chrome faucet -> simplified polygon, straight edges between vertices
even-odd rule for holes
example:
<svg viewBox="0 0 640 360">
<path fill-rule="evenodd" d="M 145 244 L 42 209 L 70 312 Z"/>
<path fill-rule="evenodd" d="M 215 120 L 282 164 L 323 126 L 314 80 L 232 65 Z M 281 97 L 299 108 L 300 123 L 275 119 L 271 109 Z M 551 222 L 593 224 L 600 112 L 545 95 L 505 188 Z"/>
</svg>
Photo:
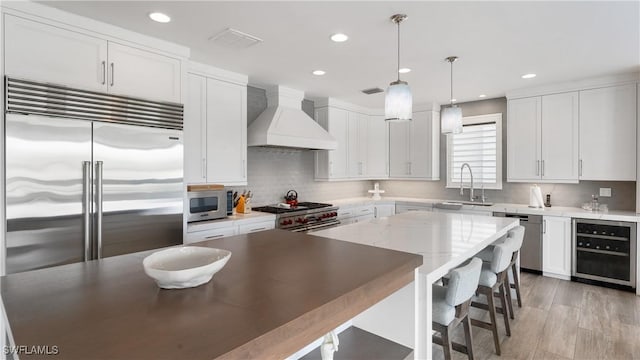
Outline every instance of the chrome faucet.
<svg viewBox="0 0 640 360">
<path fill-rule="evenodd" d="M 463 178 L 463 172 L 465 165 L 469 170 L 471 180 L 470 191 L 470 200 L 468 201 L 474 201 L 474 186 L 472 169 L 468 163 L 463 163 L 461 167 L 460 191 L 460 195 L 464 197 Z"/>
</svg>

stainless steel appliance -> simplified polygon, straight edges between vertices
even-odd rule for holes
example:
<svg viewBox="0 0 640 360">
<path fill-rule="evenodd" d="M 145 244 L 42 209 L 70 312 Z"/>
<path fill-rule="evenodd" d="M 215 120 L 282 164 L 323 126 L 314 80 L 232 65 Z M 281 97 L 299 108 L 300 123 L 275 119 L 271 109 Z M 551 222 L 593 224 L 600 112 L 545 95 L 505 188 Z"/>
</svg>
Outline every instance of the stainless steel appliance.
<svg viewBox="0 0 640 360">
<path fill-rule="evenodd" d="M 627 286 L 636 288 L 636 268 L 637 224 L 629 222 L 582 219 L 573 219 L 573 245 L 572 276 L 576 279 L 586 279 Z"/>
<path fill-rule="evenodd" d="M 276 228 L 298 232 L 309 232 L 324 229 L 331 227 L 337 226 L 341 223 L 337 219 L 337 212 L 339 208 L 330 204 L 307 202 L 299 202 L 296 207 L 284 207 L 276 205 L 272 205 L 260 207 L 254 207 L 252 210 L 276 214 Z"/>
<path fill-rule="evenodd" d="M 187 222 L 191 222 L 218 219 L 227 217 L 228 211 L 228 201 L 229 195 L 223 185 L 211 184 L 204 184 L 200 185 L 188 185 L 187 190 L 188 203 L 187 216 Z"/>
<path fill-rule="evenodd" d="M 520 255 L 520 269 L 526 271 L 541 274 L 542 270 L 542 216 L 538 215 L 515 214 L 513 213 L 494 212 L 492 216 L 503 217 L 516 218 L 520 220 L 520 225 L 525 226 L 525 233 Z"/>
<path fill-rule="evenodd" d="M 6 273 L 13 273 L 173 245 L 182 243 L 182 172 L 183 146 L 182 141 L 183 105 L 161 103 L 15 79 L 6 78 L 6 133 Z"/>
</svg>

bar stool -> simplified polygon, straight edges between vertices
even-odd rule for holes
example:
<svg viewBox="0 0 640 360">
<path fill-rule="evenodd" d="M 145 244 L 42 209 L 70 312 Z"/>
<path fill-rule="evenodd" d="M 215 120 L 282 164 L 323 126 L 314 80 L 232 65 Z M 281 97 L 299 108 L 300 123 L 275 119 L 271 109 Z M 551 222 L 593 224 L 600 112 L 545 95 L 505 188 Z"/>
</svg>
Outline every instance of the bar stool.
<svg viewBox="0 0 640 360">
<path fill-rule="evenodd" d="M 476 256 L 487 262 L 491 262 L 493 255 L 493 248 L 495 244 L 504 243 L 506 237 L 512 237 L 516 240 L 513 244 L 515 248 L 509 266 L 513 280 L 513 284 L 507 275 L 509 291 L 506 292 L 510 314 L 511 319 L 515 319 L 515 315 L 513 310 L 511 288 L 515 289 L 518 307 L 522 308 L 522 301 L 520 287 L 519 274 L 517 270 L 517 261 L 519 254 L 519 252 L 522 246 L 525 232 L 525 228 L 522 226 L 518 226 L 509 231 L 507 235 L 499 239 L 491 245 L 484 249 L 479 253 Z"/>
<path fill-rule="evenodd" d="M 500 311 L 504 317 L 505 328 L 507 336 L 511 336 L 505 286 L 505 283 L 508 283 L 507 274 L 516 242 L 515 238 L 509 233 L 504 242 L 493 246 L 493 255 L 490 263 L 483 263 L 482 269 L 477 290 L 478 294 L 483 295 L 487 298 L 487 304 L 483 304 L 475 301 L 471 302 L 471 306 L 489 311 L 491 322 L 489 323 L 475 319 L 471 319 L 471 324 L 488 330 L 492 331 L 497 356 L 501 354 L 500 343 L 497 330 L 496 307 L 494 301 L 494 295 L 497 290 L 501 304 Z"/>
<path fill-rule="evenodd" d="M 452 349 L 467 354 L 469 359 L 474 359 L 473 350 L 470 318 L 469 317 L 469 307 L 473 296 L 478 286 L 482 265 L 482 260 L 478 258 L 473 258 L 468 264 L 450 271 L 448 278 L 448 286 L 444 287 L 436 284 L 433 285 L 433 302 L 432 304 L 433 316 L 432 328 L 441 334 L 441 338 L 433 334 L 433 342 L 443 346 L 445 359 L 451 359 L 451 353 Z M 464 329 L 466 346 L 451 341 L 452 331 L 462 322 Z"/>
</svg>

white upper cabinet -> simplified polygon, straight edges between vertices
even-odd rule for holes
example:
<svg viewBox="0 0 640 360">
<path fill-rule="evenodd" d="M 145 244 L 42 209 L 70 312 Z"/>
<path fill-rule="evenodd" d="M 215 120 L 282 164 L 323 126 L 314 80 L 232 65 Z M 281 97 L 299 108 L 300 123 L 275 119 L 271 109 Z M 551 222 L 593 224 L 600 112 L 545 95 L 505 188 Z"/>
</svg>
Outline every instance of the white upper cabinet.
<svg viewBox="0 0 640 360">
<path fill-rule="evenodd" d="M 389 130 L 387 123 L 382 115 L 374 115 L 369 118 L 367 130 L 367 142 L 366 169 L 366 176 L 371 179 L 383 179 L 389 177 L 389 170 L 388 166 L 389 162 Z"/>
<path fill-rule="evenodd" d="M 541 142 L 540 126 L 541 124 L 541 97 L 533 97 L 513 100 L 508 101 L 507 132 L 507 177 L 508 181 L 527 181 L 540 178 L 540 158 L 539 158 Z"/>
<path fill-rule="evenodd" d="M 355 112 L 348 112 L 348 157 L 349 161 L 348 166 L 348 177 L 355 178 L 366 177 L 367 171 L 368 129 L 370 117 L 367 115 Z"/>
<path fill-rule="evenodd" d="M 539 181 L 546 182 L 574 183 L 578 181 L 578 92 L 573 92 L 564 93 L 512 100 L 508 101 L 507 134 L 507 180 L 517 182 Z"/>
<path fill-rule="evenodd" d="M 389 174 L 391 178 L 397 178 L 408 177 L 411 173 L 410 165 L 411 159 L 411 140 L 410 131 L 411 127 L 409 122 L 397 122 L 391 121 L 389 124 Z"/>
<path fill-rule="evenodd" d="M 348 178 L 349 152 L 348 153 L 349 139 L 349 115 L 348 111 L 342 109 L 331 107 L 323 107 L 315 109 L 315 117 L 317 122 L 335 138 L 338 143 L 337 149 L 333 150 L 323 150 L 315 152 L 315 176 L 316 180 L 339 180 Z"/>
<path fill-rule="evenodd" d="M 184 180 L 185 184 L 210 183 L 219 183 L 225 185 L 247 185 L 247 134 L 247 99 L 246 76 L 222 71 L 205 65 L 191 63 L 191 69 L 187 76 L 187 94 L 185 104 L 184 141 Z"/>
<path fill-rule="evenodd" d="M 636 88 L 634 84 L 609 87 L 580 91 L 580 104 L 579 108 L 580 120 L 580 180 L 601 180 L 636 181 L 636 124 L 637 120 L 636 107 Z"/>
<path fill-rule="evenodd" d="M 107 41 L 99 38 L 6 14 L 4 20 L 4 52 L 5 72 L 7 76 L 36 81 L 70 86 L 83 89 L 103 92 L 107 90 L 106 70 L 107 54 Z"/>
<path fill-rule="evenodd" d="M 200 183 L 206 183 L 206 123 L 207 106 L 206 105 L 206 77 L 193 74 L 187 74 L 187 94 L 184 111 L 184 182 L 189 184 Z"/>
<path fill-rule="evenodd" d="M 181 103 L 181 61 L 178 59 L 115 43 L 109 42 L 108 80 L 110 93 L 121 95 L 135 96 L 147 99 Z"/>
<path fill-rule="evenodd" d="M 439 180 L 439 143 L 440 137 L 439 112 L 429 110 L 414 112 L 412 122 L 391 122 L 389 126 L 389 158 L 390 178 L 404 179 Z"/>
<path fill-rule="evenodd" d="M 543 180 L 559 182 L 578 182 L 578 155 L 579 148 L 578 138 L 579 134 L 578 113 L 578 92 L 572 92 L 542 96 L 542 119 L 541 174 Z"/>
<path fill-rule="evenodd" d="M 152 100 L 178 103 L 182 102 L 181 94 L 182 60 L 177 57 L 172 57 L 113 42 L 108 39 L 82 33 L 82 29 L 73 30 L 11 15 L 5 14 L 5 43 L 4 47 L 5 72 L 7 76 L 89 90 L 136 97 Z"/>
<path fill-rule="evenodd" d="M 247 125 L 246 98 L 247 90 L 245 86 L 229 83 L 208 78 L 206 103 L 207 107 L 207 146 L 206 150 L 207 158 L 206 172 L 208 181 L 228 185 L 244 185 L 247 181 L 247 150 L 246 139 Z"/>
</svg>

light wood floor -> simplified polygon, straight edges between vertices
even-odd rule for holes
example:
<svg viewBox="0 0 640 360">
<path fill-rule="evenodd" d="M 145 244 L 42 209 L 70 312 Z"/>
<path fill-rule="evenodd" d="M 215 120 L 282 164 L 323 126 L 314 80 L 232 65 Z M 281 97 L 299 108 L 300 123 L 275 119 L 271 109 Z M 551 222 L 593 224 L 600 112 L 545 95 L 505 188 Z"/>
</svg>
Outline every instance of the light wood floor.
<svg viewBox="0 0 640 360">
<path fill-rule="evenodd" d="M 516 319 L 511 321 L 511 338 L 505 335 L 501 314 L 498 322 L 502 348 L 502 356 L 495 355 L 491 332 L 477 327 L 472 327 L 474 348 L 477 359 L 546 359 L 550 360 L 563 359 L 640 359 L 640 297 L 632 293 L 523 273 L 521 283 L 523 299 L 523 308 L 518 308 L 514 301 L 514 307 Z M 473 308 L 472 317 L 488 320 L 488 314 Z M 443 359 L 442 347 L 434 345 L 433 349 L 434 359 Z M 461 325 L 456 333 L 455 341 L 465 343 Z M 467 359 L 466 355 L 454 352 L 454 359 Z"/>
</svg>

